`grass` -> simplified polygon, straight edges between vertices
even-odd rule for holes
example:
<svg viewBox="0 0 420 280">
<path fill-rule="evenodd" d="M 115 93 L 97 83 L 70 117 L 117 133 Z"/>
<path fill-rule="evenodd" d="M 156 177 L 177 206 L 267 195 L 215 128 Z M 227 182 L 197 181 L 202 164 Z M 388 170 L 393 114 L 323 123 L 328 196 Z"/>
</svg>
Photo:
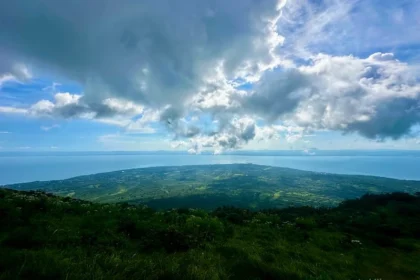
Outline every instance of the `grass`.
<svg viewBox="0 0 420 280">
<path fill-rule="evenodd" d="M 232 207 L 222 207 L 210 212 L 199 209 L 176 209 L 157 211 L 142 205 L 133 206 L 126 203 L 112 204 L 98 204 L 68 197 L 64 198 L 37 191 L 26 192 L 0 189 L 0 279 L 319 279 L 420 279 L 420 197 L 403 193 L 376 195 L 366 195 L 359 199 L 347 200 L 334 208 L 322 208 L 304 207 L 253 211 Z"/>
</svg>

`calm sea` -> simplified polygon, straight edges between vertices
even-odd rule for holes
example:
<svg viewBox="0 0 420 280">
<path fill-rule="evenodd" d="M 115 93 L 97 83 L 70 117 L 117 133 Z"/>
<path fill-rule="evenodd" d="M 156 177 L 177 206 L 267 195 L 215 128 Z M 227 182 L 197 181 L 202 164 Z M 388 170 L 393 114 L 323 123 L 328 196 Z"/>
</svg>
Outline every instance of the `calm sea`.
<svg viewBox="0 0 420 280">
<path fill-rule="evenodd" d="M 397 156 L 286 156 L 226 155 L 200 155 L 168 154 L 158 155 L 127 154 L 73 155 L 69 154 L 61 155 L 7 155 L 0 155 L 0 185 L 41 180 L 63 179 L 83 175 L 134 168 L 157 166 L 169 166 L 211 164 L 248 163 L 285 167 L 312 171 L 342 174 L 350 174 L 371 175 L 402 179 L 420 180 L 420 156 L 401 155 Z"/>
</svg>

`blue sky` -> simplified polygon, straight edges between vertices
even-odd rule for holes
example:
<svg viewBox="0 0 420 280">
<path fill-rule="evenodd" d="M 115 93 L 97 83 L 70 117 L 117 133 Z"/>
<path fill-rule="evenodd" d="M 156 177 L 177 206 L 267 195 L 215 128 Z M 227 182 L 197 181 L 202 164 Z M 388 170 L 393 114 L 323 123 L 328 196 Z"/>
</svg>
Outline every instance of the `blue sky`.
<svg viewBox="0 0 420 280">
<path fill-rule="evenodd" d="M 420 0 L 389 1 L 367 0 L 228 1 L 182 1 L 175 6 L 171 1 L 128 1 L 123 5 L 102 6 L 101 2 L 47 1 L 40 5 L 18 0 L 0 4 L 0 17 L 4 20 L 0 28 L 0 151 L 31 151 L 186 150 L 192 153 L 210 150 L 216 153 L 238 149 L 258 150 L 319 149 L 387 149 L 420 150 L 420 31 Z"/>
</svg>

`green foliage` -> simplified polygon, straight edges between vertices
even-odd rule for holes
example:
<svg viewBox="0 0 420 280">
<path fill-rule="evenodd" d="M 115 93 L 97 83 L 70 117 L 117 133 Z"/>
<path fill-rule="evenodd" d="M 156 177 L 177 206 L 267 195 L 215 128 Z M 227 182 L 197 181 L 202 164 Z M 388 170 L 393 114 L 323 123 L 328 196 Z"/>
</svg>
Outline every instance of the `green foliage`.
<svg viewBox="0 0 420 280">
<path fill-rule="evenodd" d="M 333 207 L 345 199 L 357 198 L 367 193 L 379 193 L 401 191 L 409 193 L 420 192 L 420 181 L 399 180 L 386 178 L 367 176 L 329 174 L 250 164 L 219 165 L 156 167 L 125 170 L 77 177 L 64 180 L 25 183 L 12 185 L 6 187 L 18 190 L 30 190 L 41 189 L 70 199 L 69 197 L 104 203 L 120 203 L 141 204 L 145 204 L 156 209 L 186 208 L 197 208 L 211 210 L 227 205 L 243 208 L 250 208 L 257 210 L 272 208 L 283 208 L 293 206 Z M 233 222 L 238 217 L 234 213 L 231 218 Z"/>
<path fill-rule="evenodd" d="M 379 195 L 366 195 L 358 199 L 344 201 L 336 208 L 321 208 L 303 207 L 254 211 L 232 207 L 220 207 L 211 212 L 185 208 L 157 211 L 145 206 L 134 206 L 126 203 L 110 204 L 99 204 L 76 199 L 56 197 L 39 191 L 25 192 L 0 189 L 0 279 L 376 279 L 420 279 L 420 197 L 403 193 L 394 193 Z"/>
</svg>

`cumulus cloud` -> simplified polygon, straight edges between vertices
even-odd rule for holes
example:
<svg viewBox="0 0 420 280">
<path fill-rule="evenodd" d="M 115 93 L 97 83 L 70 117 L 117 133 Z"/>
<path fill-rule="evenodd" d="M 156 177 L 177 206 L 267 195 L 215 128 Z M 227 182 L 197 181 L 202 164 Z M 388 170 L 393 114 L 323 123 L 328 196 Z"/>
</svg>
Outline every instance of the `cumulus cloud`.
<svg viewBox="0 0 420 280">
<path fill-rule="evenodd" d="M 268 71 L 255 85 L 255 90 L 249 94 L 239 96 L 239 101 L 244 110 L 263 117 L 270 122 L 274 122 L 282 115 L 292 111 L 296 108 L 300 101 L 310 94 L 310 81 L 307 76 L 297 69 L 287 69 L 281 72 L 275 71 Z"/>
<path fill-rule="evenodd" d="M 256 84 L 253 90 L 247 94 L 230 95 L 230 98 L 235 99 L 240 109 L 230 111 L 227 107 L 221 116 L 241 113 L 258 119 L 263 119 L 266 125 L 280 121 L 289 123 L 289 125 L 270 125 L 259 129 L 259 137 L 255 137 L 256 125 L 252 118 L 245 118 L 226 123 L 218 129 L 218 134 L 203 137 L 202 135 L 193 140 L 193 151 L 198 151 L 203 147 L 216 147 L 216 150 L 236 148 L 254 138 L 259 139 L 272 137 L 283 133 L 287 142 L 293 143 L 305 137 L 310 132 L 316 130 L 337 130 L 345 133 L 356 132 L 368 138 L 383 140 L 387 138 L 397 139 L 411 134 L 411 128 L 420 123 L 420 85 L 418 81 L 418 69 L 396 60 L 392 53 L 375 53 L 366 58 L 359 58 L 351 56 L 332 56 L 321 54 L 315 57 L 309 65 L 278 71 L 270 71 L 264 74 Z M 190 137 L 197 136 L 198 132 Z M 221 118 L 219 113 L 216 117 Z"/>
<path fill-rule="evenodd" d="M 175 141 L 173 146 L 183 146 L 195 154 L 208 147 L 218 152 L 242 147 L 252 140 L 283 139 L 290 143 L 300 141 L 313 131 L 330 130 L 359 134 L 372 139 L 396 139 L 411 134 L 411 128 L 420 122 L 420 87 L 418 67 L 397 60 L 392 53 L 374 53 L 368 57 L 348 56 L 349 50 L 354 49 L 366 51 L 372 49 L 369 45 L 355 46 L 350 37 L 362 39 L 370 33 L 361 29 L 361 10 L 355 8 L 359 5 L 368 9 L 369 5 L 361 1 L 324 0 L 311 2 L 303 0 L 287 1 L 268 0 L 264 1 L 243 0 L 239 3 L 228 1 L 171 1 L 167 0 L 125 1 L 124 5 L 96 0 L 90 1 L 30 1 L 17 0 L 0 3 L 2 59 L 0 63 L 0 80 L 7 75 L 21 81 L 30 80 L 30 73 L 21 61 L 79 83 L 83 88 L 83 94 L 63 92 L 55 94 L 51 100 L 41 100 L 26 107 L 0 107 L 0 113 L 15 113 L 35 117 L 66 118 L 85 118 L 122 127 L 126 133 L 154 133 L 158 123 L 167 130 Z M 397 24 L 409 24 L 405 13 L 393 17 Z M 391 38 L 396 38 L 396 33 L 388 27 Z M 376 30 L 375 20 L 370 20 L 370 26 Z"/>
<path fill-rule="evenodd" d="M 258 132 L 261 137 L 267 131 L 259 131 L 257 126 L 254 120 L 248 117 L 244 117 L 232 119 L 230 123 L 226 124 L 216 132 L 207 134 L 197 133 L 187 141 L 178 141 L 174 143 L 174 147 L 184 146 L 189 148 L 189 153 L 200 153 L 203 149 L 210 148 L 217 154 L 227 150 L 236 149 L 247 143 L 256 137 Z"/>
<path fill-rule="evenodd" d="M 53 101 L 47 100 L 41 100 L 34 104 L 26 111 L 29 115 L 36 116 L 41 116 L 65 118 L 81 118 L 104 119 L 115 117 L 117 118 L 122 116 L 131 117 L 143 113 L 144 107 L 129 101 L 113 98 L 107 98 L 98 103 L 87 103 L 85 98 L 81 95 L 66 92 L 64 93 L 55 93 Z"/>
<path fill-rule="evenodd" d="M 0 43 L 11 57 L 26 59 L 38 65 L 50 68 L 85 85 L 86 101 L 116 97 L 132 100 L 151 106 L 182 105 L 186 98 L 197 92 L 213 74 L 213 69 L 219 67 L 229 79 L 242 78 L 257 75 L 261 70 L 271 66 L 275 58 L 272 49 L 283 41 L 275 31 L 275 23 L 279 16 L 282 4 L 275 0 L 259 1 L 245 0 L 240 3 L 221 1 L 188 1 L 176 2 L 164 0 L 137 1 L 133 0 L 126 1 L 124 5 L 114 2 L 109 2 L 105 5 L 102 1 L 32 1 L 29 5 L 26 1 L 19 0 L 10 2 L 4 1 L 0 4 L 0 15 L 2 19 Z"/>
<path fill-rule="evenodd" d="M 412 127 L 420 122 L 420 84 L 418 80 L 418 69 L 394 59 L 392 54 L 375 53 L 367 58 L 361 59 L 350 56 L 336 57 L 325 55 L 320 55 L 314 60 L 312 65 L 300 67 L 300 72 L 306 78 L 311 80 L 310 86 L 304 87 L 311 94 L 301 100 L 295 111 L 290 117 L 299 125 L 308 128 L 338 130 L 345 132 L 357 132 L 369 138 L 399 138 L 404 135 L 409 134 Z"/>
<path fill-rule="evenodd" d="M 137 134 L 135 133 L 144 134 L 148 134 L 156 132 L 156 129 L 152 127 L 151 126 L 152 123 L 156 123 L 159 119 L 160 116 L 158 111 L 147 109 L 142 112 L 142 113 L 141 117 L 135 120 L 129 121 L 127 125 L 125 125 L 126 133 Z"/>
</svg>

